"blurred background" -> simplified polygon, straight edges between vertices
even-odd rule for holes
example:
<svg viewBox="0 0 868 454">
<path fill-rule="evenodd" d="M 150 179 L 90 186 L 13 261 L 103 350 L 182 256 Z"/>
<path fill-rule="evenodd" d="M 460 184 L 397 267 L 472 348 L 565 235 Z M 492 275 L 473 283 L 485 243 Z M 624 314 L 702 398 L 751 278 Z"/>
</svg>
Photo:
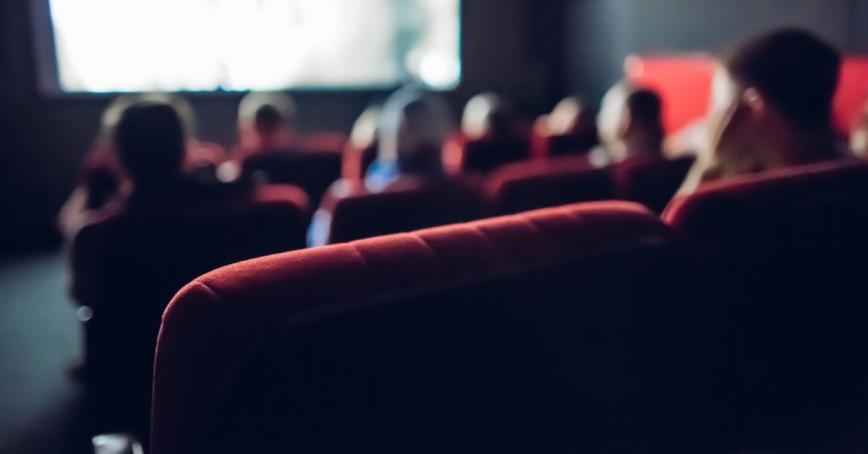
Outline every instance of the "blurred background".
<svg viewBox="0 0 868 454">
<path fill-rule="evenodd" d="M 459 2 L 421 2 L 417 4 L 456 4 L 461 16 L 441 21 L 447 29 L 460 20 L 460 71 L 456 88 L 445 91 L 456 112 L 472 96 L 488 89 L 509 98 L 528 118 L 547 111 L 566 94 L 579 93 L 593 103 L 623 74 L 624 58 L 631 54 L 676 54 L 718 51 L 734 38 L 781 24 L 801 25 L 820 34 L 848 54 L 868 52 L 868 2 L 861 0 L 779 0 L 720 2 L 709 0 L 554 0 L 539 2 L 528 0 L 467 0 Z M 60 241 L 54 225 L 57 211 L 75 185 L 78 169 L 97 132 L 101 113 L 111 100 L 109 95 L 51 92 L 51 52 L 41 48 L 51 37 L 47 0 L 7 0 L 0 3 L 0 89 L 2 133 L 0 137 L 0 212 L 7 213 L 0 229 L 0 250 L 4 254 L 56 247 Z M 298 104 L 299 126 L 304 131 L 349 131 L 354 120 L 372 100 L 382 99 L 390 90 L 385 77 L 378 88 L 365 88 L 362 79 L 338 87 L 343 81 L 328 81 L 329 87 L 306 87 L 293 93 Z M 237 106 L 242 94 L 222 93 L 192 93 L 189 98 L 198 117 L 197 135 L 227 147 L 234 142 Z M 268 52 L 291 55 L 304 45 L 297 42 L 269 43 Z M 56 1 L 57 6 L 106 4 L 116 3 Z M 375 23 L 376 15 L 367 12 L 358 19 Z M 103 14 L 96 24 L 116 22 Z M 125 28 L 129 16 L 120 16 Z M 162 27 L 144 24 L 142 29 Z M 335 1 L 316 4 L 352 3 Z"/>
<path fill-rule="evenodd" d="M 118 93 L 181 90 L 193 111 L 195 138 L 229 151 L 237 144 L 239 103 L 248 90 L 286 90 L 295 102 L 295 126 L 302 135 L 349 135 L 359 117 L 371 104 L 380 103 L 405 83 L 414 83 L 441 94 L 455 119 L 473 96 L 493 91 L 509 101 L 517 116 L 529 125 L 568 96 L 579 95 L 588 111 L 598 110 L 605 92 L 623 77 L 658 90 L 664 102 L 663 120 L 667 133 L 677 132 L 705 114 L 715 54 L 738 38 L 783 25 L 796 25 L 819 34 L 849 57 L 835 110 L 839 129 L 847 129 L 868 93 L 868 0 L 313 0 L 240 2 L 233 0 L 1 0 L 0 5 L 0 375 L 0 453 L 88 452 L 92 427 L 86 417 L 86 393 L 73 378 L 82 354 L 82 329 L 67 290 L 67 260 L 57 214 L 78 183 L 84 163 L 100 131 L 101 116 Z"/>
</svg>

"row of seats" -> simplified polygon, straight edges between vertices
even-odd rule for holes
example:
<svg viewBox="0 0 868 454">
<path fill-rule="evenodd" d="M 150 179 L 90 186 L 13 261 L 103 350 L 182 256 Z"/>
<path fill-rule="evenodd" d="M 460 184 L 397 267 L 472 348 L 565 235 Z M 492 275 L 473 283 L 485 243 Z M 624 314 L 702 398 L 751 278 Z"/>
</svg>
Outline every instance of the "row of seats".
<svg viewBox="0 0 868 454">
<path fill-rule="evenodd" d="M 86 360 L 91 377 L 90 382 L 101 388 L 101 393 L 120 403 L 124 396 L 141 397 L 149 385 L 149 371 L 160 314 L 176 290 L 195 277 L 220 266 L 255 257 L 304 248 L 310 213 L 309 201 L 299 188 L 287 185 L 251 185 L 252 194 L 241 190 L 233 203 L 173 208 L 163 205 L 107 212 L 78 233 L 71 244 L 73 296 L 86 310 Z M 624 174 L 641 175 L 644 170 L 656 178 L 649 187 L 641 178 L 631 178 L 641 200 L 667 202 L 686 172 L 689 161 L 628 162 L 608 169 L 592 169 L 584 157 L 568 157 L 542 161 L 532 161 L 505 166 L 482 183 L 474 183 L 465 177 L 454 176 L 438 182 L 406 180 L 382 193 L 370 193 L 358 182 L 343 180 L 328 191 L 320 207 L 331 219 L 327 243 L 336 243 L 464 221 L 581 201 L 612 199 L 620 195 L 630 199 L 630 194 L 616 192 L 614 182 Z M 260 154 L 254 156 L 256 165 L 292 180 L 314 175 L 329 153 L 285 153 L 272 156 Z M 123 365 L 131 380 L 119 380 L 115 371 Z M 677 174 L 667 175 L 664 170 L 681 166 Z M 138 402 L 137 408 L 147 409 L 147 402 Z"/>
<path fill-rule="evenodd" d="M 661 220 L 645 208 L 629 202 L 599 202 L 568 206 L 276 255 L 231 265 L 194 280 L 175 297 L 162 317 L 154 373 L 152 448 L 159 453 L 295 450 L 303 452 L 493 451 L 554 452 L 728 452 L 744 446 L 771 446 L 783 441 L 800 448 L 836 437 L 835 429 L 863 420 L 868 401 L 863 384 L 868 377 L 868 312 L 864 303 L 868 288 L 859 264 L 868 254 L 868 163 L 841 161 L 746 176 L 708 186 L 672 204 Z"/>
<path fill-rule="evenodd" d="M 296 184 L 306 189 L 314 201 L 322 200 L 320 207 L 332 220 L 327 242 L 333 243 L 481 218 L 493 214 L 506 214 L 582 201 L 617 199 L 637 201 L 660 213 L 675 193 L 692 164 L 692 157 L 673 160 L 651 159 L 634 159 L 602 169 L 595 168 L 585 156 L 562 157 L 543 160 L 532 160 L 499 166 L 486 177 L 471 175 L 453 175 L 435 184 L 428 182 L 403 184 L 383 192 L 369 192 L 360 179 L 343 179 L 327 190 L 340 166 L 338 156 L 330 153 L 270 152 L 253 155 L 244 162 L 245 173 L 252 175 L 261 174 L 269 182 Z"/>
</svg>

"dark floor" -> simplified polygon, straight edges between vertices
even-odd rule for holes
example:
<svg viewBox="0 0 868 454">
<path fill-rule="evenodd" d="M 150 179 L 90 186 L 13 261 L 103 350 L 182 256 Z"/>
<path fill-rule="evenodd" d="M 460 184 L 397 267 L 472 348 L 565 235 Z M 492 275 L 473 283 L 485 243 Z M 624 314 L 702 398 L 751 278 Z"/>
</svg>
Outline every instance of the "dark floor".
<svg viewBox="0 0 868 454">
<path fill-rule="evenodd" d="M 80 328 L 74 309 L 66 294 L 65 262 L 61 253 L 47 253 L 19 259 L 0 261 L 0 453 L 19 454 L 48 453 L 75 454 L 89 452 L 90 424 L 82 386 L 70 377 L 70 368 L 77 363 L 81 353 Z"/>
</svg>

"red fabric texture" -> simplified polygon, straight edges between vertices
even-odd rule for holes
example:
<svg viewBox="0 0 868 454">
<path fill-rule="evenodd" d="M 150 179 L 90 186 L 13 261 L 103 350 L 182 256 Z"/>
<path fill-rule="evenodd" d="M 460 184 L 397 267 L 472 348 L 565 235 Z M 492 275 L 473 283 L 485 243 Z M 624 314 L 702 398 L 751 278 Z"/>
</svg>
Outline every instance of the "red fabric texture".
<svg viewBox="0 0 868 454">
<path fill-rule="evenodd" d="M 643 207 L 628 202 L 601 202 L 541 210 L 528 213 L 269 256 L 219 269 L 195 280 L 177 294 L 164 313 L 155 366 L 152 429 L 152 452 L 166 454 L 194 451 L 210 432 L 223 384 L 249 350 L 296 320 L 301 321 L 318 314 L 353 311 L 372 306 L 370 302 L 396 295 L 419 294 L 464 283 L 492 282 L 503 276 L 530 273 L 560 264 L 590 261 L 639 244 L 652 244 L 668 240 L 667 229 Z M 574 285 L 581 286 L 581 277 L 577 276 Z"/>
</svg>

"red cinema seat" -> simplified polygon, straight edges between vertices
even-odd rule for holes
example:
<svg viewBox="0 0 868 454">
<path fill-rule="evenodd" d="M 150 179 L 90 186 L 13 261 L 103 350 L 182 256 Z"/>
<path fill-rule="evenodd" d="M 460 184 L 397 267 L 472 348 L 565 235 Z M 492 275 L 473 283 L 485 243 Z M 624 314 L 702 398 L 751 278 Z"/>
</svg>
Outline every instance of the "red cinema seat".
<svg viewBox="0 0 868 454">
<path fill-rule="evenodd" d="M 694 157 L 684 157 L 671 160 L 659 158 L 651 158 L 635 157 L 614 165 L 610 169 L 618 197 L 622 199 L 639 202 L 658 213 L 662 212 L 682 185 L 694 161 Z"/>
<path fill-rule="evenodd" d="M 694 275 L 690 279 L 699 285 L 695 301 L 696 341 L 700 390 L 696 401 L 717 418 L 711 426 L 759 444 L 785 441 L 801 447 L 832 436 L 855 420 L 864 421 L 868 400 L 864 384 L 868 376 L 868 286 L 863 265 L 868 255 L 868 164 L 845 160 L 791 168 L 709 185 L 688 197 L 674 200 L 663 217 L 692 251 Z"/>
<path fill-rule="evenodd" d="M 629 445 L 659 435 L 653 413 L 665 406 L 667 359 L 673 344 L 670 311 L 676 304 L 671 280 L 680 260 L 665 227 L 644 208 L 624 201 L 571 206 L 288 253 L 233 265 L 196 279 L 176 296 L 164 315 L 157 348 L 151 442 L 154 453 L 167 454 L 194 452 L 581 452 L 601 452 L 601 444 Z"/>
<path fill-rule="evenodd" d="M 478 191 L 462 178 L 454 177 L 437 182 L 424 182 L 419 180 L 407 179 L 379 193 L 368 192 L 362 185 L 344 181 L 337 183 L 325 198 L 317 217 L 327 213 L 330 218 L 330 228 L 328 234 L 328 244 L 338 243 L 387 234 L 407 232 L 423 228 L 473 220 L 483 217 L 486 211 L 483 201 Z"/>
<path fill-rule="evenodd" d="M 83 228 L 75 238 L 71 247 L 72 267 L 72 293 L 78 304 L 87 308 L 79 314 L 89 313 L 84 328 L 88 379 L 100 396 L 121 409 L 123 415 L 132 415 L 142 400 L 147 408 L 155 339 L 166 302 L 186 283 L 209 270 L 241 260 L 304 247 L 308 200 L 300 189 L 289 186 L 267 186 L 256 189 L 252 195 L 214 207 L 168 207 L 156 210 L 128 209 L 108 216 Z"/>
<path fill-rule="evenodd" d="M 250 154 L 242 160 L 242 174 L 245 179 L 271 183 L 290 184 L 298 186 L 305 190 L 313 203 L 317 204 L 330 185 L 340 177 L 341 171 L 341 150 L 327 150 L 311 151 L 303 150 L 282 150 L 262 151 Z"/>
<path fill-rule="evenodd" d="M 530 144 L 528 140 L 518 137 L 486 137 L 478 139 L 462 139 L 455 145 L 458 155 L 455 159 L 458 169 L 463 172 L 486 174 L 503 165 L 528 160 L 530 156 Z"/>
<path fill-rule="evenodd" d="M 614 198 L 614 191 L 611 178 L 606 170 L 594 168 L 585 157 L 563 157 L 554 159 L 512 164 L 501 168 L 491 174 L 485 184 L 485 193 L 495 206 L 498 213 L 504 214 L 585 201 L 601 200 Z"/>
</svg>

